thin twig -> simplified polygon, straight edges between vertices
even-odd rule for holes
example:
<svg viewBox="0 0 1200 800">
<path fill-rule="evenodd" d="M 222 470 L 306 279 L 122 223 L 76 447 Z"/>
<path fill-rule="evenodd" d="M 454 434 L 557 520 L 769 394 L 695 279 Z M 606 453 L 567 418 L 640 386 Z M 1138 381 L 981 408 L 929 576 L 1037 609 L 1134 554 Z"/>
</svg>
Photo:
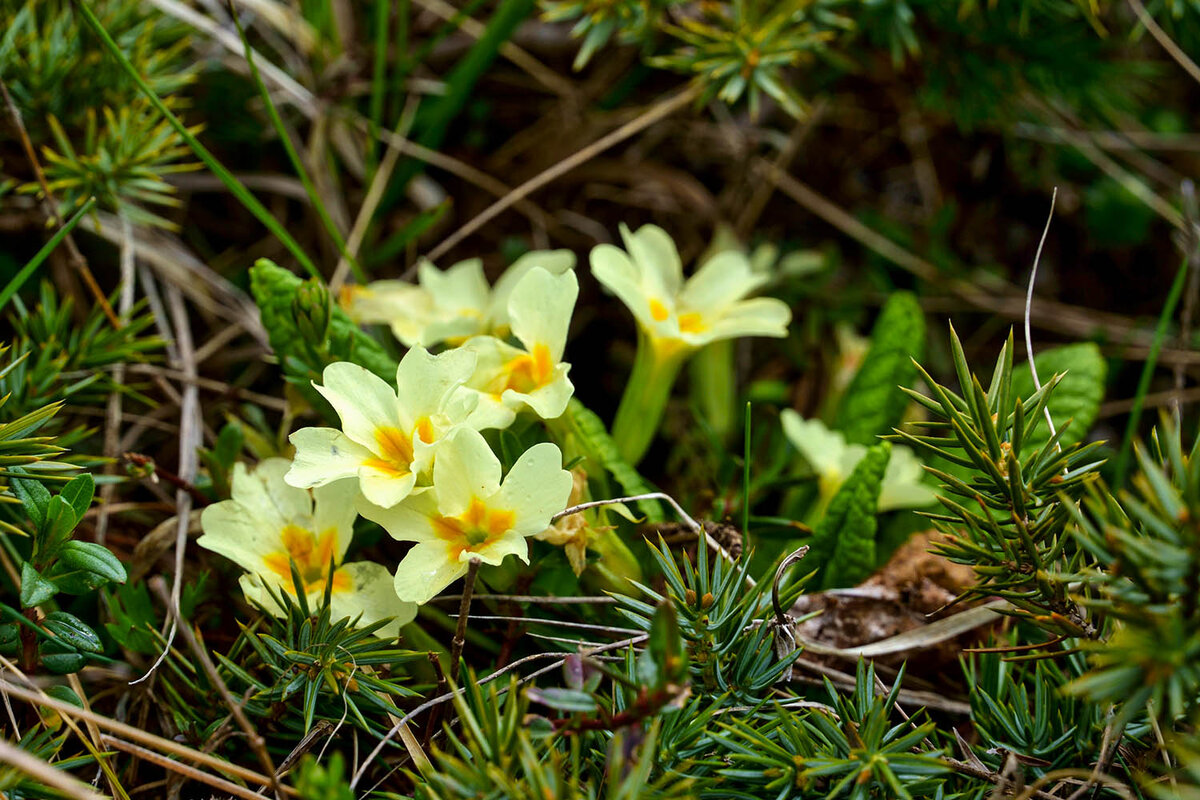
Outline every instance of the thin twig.
<svg viewBox="0 0 1200 800">
<path fill-rule="evenodd" d="M 499 214 L 538 189 L 550 183 L 615 145 L 627 139 L 689 104 L 699 95 L 700 84 L 692 84 L 683 90 L 651 107 L 634 119 L 521 184 L 463 225 L 428 253 L 429 260 L 435 261 Z"/>
<path fill-rule="evenodd" d="M 166 657 L 178 629 L 179 609 L 183 580 L 190 514 L 193 503 L 193 495 L 181 487 L 176 493 L 178 525 L 176 535 L 175 570 L 172 583 L 170 624 L 166 645 L 147 673 L 130 684 L 140 683 L 150 677 Z M 201 424 L 198 401 L 198 388 L 193 382 L 184 385 L 180 410 L 179 465 L 178 477 L 186 484 L 194 484 L 198 464 L 197 449 L 201 441 Z M 188 315 L 179 288 L 173 284 L 166 287 L 167 301 L 170 307 L 177 349 L 182 371 L 194 380 L 197 374 L 197 368 Z"/>
<path fill-rule="evenodd" d="M 111 392 L 107 401 L 104 433 L 103 452 L 105 457 L 112 460 L 105 467 L 106 474 L 114 474 L 119 450 L 123 395 L 119 388 L 124 383 L 126 366 L 123 360 L 112 367 L 112 379 L 117 389 Z M 136 275 L 136 253 L 133 243 L 132 225 L 127 216 L 121 215 L 120 275 L 121 285 L 118 301 L 118 314 L 122 322 L 127 322 L 134 302 Z M 97 518 L 95 534 L 97 543 L 105 544 L 109 517 L 108 510 L 111 505 L 117 483 L 107 483 L 100 489 L 100 511 Z"/>
<path fill-rule="evenodd" d="M 1200 84 L 1200 67 L 1172 40 L 1147 11 L 1140 0 L 1127 0 L 1128 4 L 1143 25 L 1152 36 L 1183 69 L 1196 81 Z"/>
</svg>

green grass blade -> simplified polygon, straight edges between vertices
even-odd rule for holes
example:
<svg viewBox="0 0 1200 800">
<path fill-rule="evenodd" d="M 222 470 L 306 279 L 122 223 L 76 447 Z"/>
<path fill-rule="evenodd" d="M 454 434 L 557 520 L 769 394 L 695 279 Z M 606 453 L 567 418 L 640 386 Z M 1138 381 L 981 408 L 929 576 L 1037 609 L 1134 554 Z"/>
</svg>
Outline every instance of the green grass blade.
<svg viewBox="0 0 1200 800">
<path fill-rule="evenodd" d="M 155 108 L 181 137 L 192 151 L 205 165 L 255 217 L 277 237 L 311 276 L 321 278 L 320 274 L 315 265 L 296 241 L 245 186 L 216 159 L 196 138 L 158 96 L 125 55 L 86 3 L 81 0 L 71 0 L 73 6 L 106 49 L 135 83 Z"/>
<path fill-rule="evenodd" d="M 1145 400 L 1161 348 L 1166 338 L 1167 330 L 1183 291 L 1188 271 L 1189 260 L 1185 257 L 1179 267 L 1159 317 L 1151 347 L 1140 376 L 1137 389 L 1114 468 L 1112 487 L 1116 489 L 1124 486 L 1129 468 L 1133 442 L 1141 417 Z"/>
<path fill-rule="evenodd" d="M 466 105 L 477 82 L 497 56 L 501 47 L 507 43 L 517 28 L 535 10 L 536 0 L 503 0 L 489 21 L 483 34 L 445 78 L 445 92 L 432 106 L 423 119 L 421 129 L 415 140 L 421 145 L 434 149 L 439 148 L 451 124 Z M 379 212 L 385 212 L 398 201 L 410 180 L 424 168 L 422 161 L 407 160 L 394 175 L 380 205 Z"/>
<path fill-rule="evenodd" d="M 49 255 L 74 228 L 81 221 L 84 216 L 96 203 L 96 197 L 90 197 L 82 206 L 54 235 L 34 256 L 8 283 L 0 292 L 0 310 L 4 307 L 13 296 L 46 259 Z"/>
<path fill-rule="evenodd" d="M 353 270 L 356 278 L 361 282 L 366 282 L 366 276 L 356 258 L 347 250 L 344 238 L 329 214 L 297 151 L 263 80 L 253 56 L 253 51 L 235 8 L 231 6 L 230 11 L 243 45 L 245 58 L 255 84 L 265 105 L 270 120 L 305 191 L 327 232 L 342 256 L 347 259 Z M 378 141 L 373 135 L 372 142 Z"/>
</svg>

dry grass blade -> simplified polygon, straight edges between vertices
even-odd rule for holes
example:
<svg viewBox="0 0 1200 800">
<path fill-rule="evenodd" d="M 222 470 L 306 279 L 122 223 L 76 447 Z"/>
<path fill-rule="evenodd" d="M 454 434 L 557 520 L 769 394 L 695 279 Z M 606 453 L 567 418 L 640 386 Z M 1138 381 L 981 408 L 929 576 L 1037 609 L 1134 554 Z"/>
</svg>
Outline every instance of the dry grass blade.
<svg viewBox="0 0 1200 800">
<path fill-rule="evenodd" d="M 515 188 L 458 229 L 428 253 L 428 259 L 435 261 L 501 213 L 538 189 L 550 183 L 610 148 L 674 113 L 695 100 L 701 90 L 698 84 L 693 84 L 675 95 L 659 102 L 629 122 L 593 143 L 562 160 Z"/>
<path fill-rule="evenodd" d="M 100 728 L 113 732 L 125 740 L 137 742 L 159 753 L 170 754 L 250 783 L 255 783 L 265 787 L 272 785 L 272 778 L 143 730 L 63 701 L 57 700 L 38 690 L 29 689 L 6 682 L 4 690 L 16 698 L 40 707 L 52 709 L 64 717 L 93 722 Z M 299 795 L 294 789 L 285 785 L 281 787 L 283 794 L 290 796 Z M 17 673 L 9 673 L 4 677 L 11 678 Z"/>
<path fill-rule="evenodd" d="M 88 785 L 42 760 L 0 738 L 0 762 L 25 774 L 37 781 L 60 792 L 72 800 L 104 800 L 104 796 L 95 792 Z"/>
</svg>

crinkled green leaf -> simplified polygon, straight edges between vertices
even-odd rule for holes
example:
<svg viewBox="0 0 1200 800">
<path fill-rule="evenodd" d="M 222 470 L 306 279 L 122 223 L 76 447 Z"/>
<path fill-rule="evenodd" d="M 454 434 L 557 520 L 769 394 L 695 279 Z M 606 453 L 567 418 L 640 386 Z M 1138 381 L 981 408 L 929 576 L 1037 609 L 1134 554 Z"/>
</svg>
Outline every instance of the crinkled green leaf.
<svg viewBox="0 0 1200 800">
<path fill-rule="evenodd" d="M 311 379 L 318 377 L 325 366 L 336 361 L 352 361 L 390 382 L 395 380 L 397 362 L 389 356 L 379 343 L 357 327 L 345 312 L 332 303 L 328 309 L 327 331 L 322 341 L 312 341 L 316 334 L 325 325 L 314 325 L 307 317 L 301 325 L 295 312 L 297 298 L 304 292 L 311 294 L 312 283 L 304 280 L 266 259 L 259 259 L 250 270 L 251 288 L 270 341 L 289 379 L 306 387 Z"/>
<path fill-rule="evenodd" d="M 891 445 L 886 441 L 870 448 L 831 501 L 825 514 L 816 525 L 804 566 L 808 568 L 819 567 L 819 584 L 821 589 L 856 585 L 870 575 L 876 565 L 876 536 L 877 524 L 875 513 L 883 477 L 890 457 Z"/>
<path fill-rule="evenodd" d="M 900 423 L 910 399 L 897 387 L 910 387 L 916 376 L 916 368 L 912 360 L 922 358 L 925 336 L 925 325 L 922 311 L 914 295 L 907 292 L 897 292 L 888 299 L 872 331 L 870 347 L 860 368 L 851 381 L 838 410 L 834 427 L 845 435 L 847 442 L 868 445 L 874 443 L 879 435 L 888 433 Z"/>
<path fill-rule="evenodd" d="M 637 470 L 622 458 L 615 443 L 604 424 L 597 415 L 576 399 L 572 398 L 563 417 L 581 448 L 589 458 L 609 472 L 627 495 L 645 494 L 654 491 L 645 481 Z M 649 522 L 656 523 L 664 519 L 660 503 L 652 501 L 639 501 L 639 508 Z"/>
<path fill-rule="evenodd" d="M 1105 390 L 1107 366 L 1096 343 L 1085 342 L 1044 350 L 1034 357 L 1040 381 L 1043 385 L 1056 373 L 1066 373 L 1049 398 L 1048 405 L 1057 430 L 1071 420 L 1069 428 L 1063 434 L 1060 444 L 1066 448 L 1082 440 L 1094 424 Z M 1036 391 L 1027 365 L 1013 367 L 1013 393 L 1025 399 Z M 1050 434 L 1044 421 L 1023 440 L 1022 452 L 1031 452 L 1049 442 Z"/>
</svg>

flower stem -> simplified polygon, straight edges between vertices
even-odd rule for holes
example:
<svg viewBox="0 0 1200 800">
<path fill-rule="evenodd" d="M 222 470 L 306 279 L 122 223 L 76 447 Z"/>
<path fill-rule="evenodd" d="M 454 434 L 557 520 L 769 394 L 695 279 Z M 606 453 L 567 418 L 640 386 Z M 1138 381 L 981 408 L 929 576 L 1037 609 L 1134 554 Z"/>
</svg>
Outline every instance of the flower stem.
<svg viewBox="0 0 1200 800">
<path fill-rule="evenodd" d="M 479 559 L 473 557 L 469 563 L 461 598 L 456 630 L 452 642 L 450 665 L 450 672 L 457 676 L 460 659 L 464 644 L 472 597 L 474 590 L 476 579 L 481 563 Z"/>
<path fill-rule="evenodd" d="M 698 408 L 717 436 L 723 441 L 729 437 L 735 425 L 737 391 L 734 365 L 735 351 L 735 339 L 718 340 L 705 346 L 698 351 L 689 364 L 690 392 L 693 404 Z"/>
<path fill-rule="evenodd" d="M 659 347 L 643 333 L 639 332 L 638 348 L 632 372 L 623 394 L 614 422 L 612 434 L 622 458 L 631 465 L 636 466 L 644 456 L 658 429 L 678 371 L 690 350 L 682 346 L 669 350 Z"/>
</svg>

